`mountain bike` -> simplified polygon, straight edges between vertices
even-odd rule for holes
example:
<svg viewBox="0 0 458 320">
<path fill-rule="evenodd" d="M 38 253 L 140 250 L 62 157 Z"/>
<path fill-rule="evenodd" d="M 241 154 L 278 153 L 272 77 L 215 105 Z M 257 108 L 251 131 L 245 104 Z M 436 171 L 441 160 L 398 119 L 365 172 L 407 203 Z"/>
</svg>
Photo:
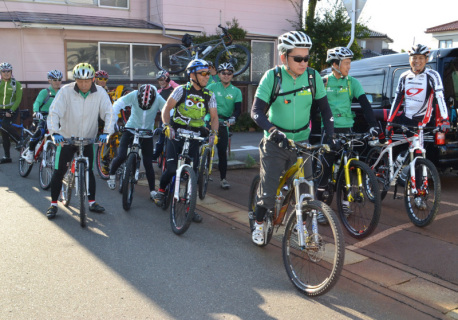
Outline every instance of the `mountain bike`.
<svg viewBox="0 0 458 320">
<path fill-rule="evenodd" d="M 69 206 L 72 195 L 73 188 L 75 188 L 75 195 L 79 198 L 80 212 L 80 224 L 83 229 L 86 225 L 86 205 L 89 193 L 89 158 L 83 155 L 84 147 L 94 143 L 96 139 L 90 138 L 85 138 L 74 137 L 65 140 L 65 144 L 77 147 L 77 151 L 68 167 L 66 174 L 64 175 L 60 197 L 60 201 L 67 207 Z"/>
<path fill-rule="evenodd" d="M 223 46 L 222 50 L 217 53 L 215 63 L 216 69 L 220 64 L 230 62 L 234 67 L 234 76 L 241 74 L 247 69 L 250 64 L 251 59 L 249 50 L 244 46 L 236 44 L 232 44 L 233 39 L 227 29 L 219 25 L 218 27 L 222 29 L 219 39 L 213 40 L 198 44 L 192 43 L 193 37 L 188 34 L 183 37 L 182 44 L 171 44 L 163 46 L 156 54 L 154 60 L 157 68 L 167 71 L 172 74 L 182 73 L 192 59 L 205 59 L 218 47 Z"/>
<path fill-rule="evenodd" d="M 119 146 L 121 134 L 120 130 L 109 137 L 108 143 L 104 143 L 98 146 L 96 156 L 96 164 L 97 170 L 101 178 L 105 180 L 109 180 L 109 170 L 112 160 L 116 157 L 117 153 L 117 149 Z"/>
<path fill-rule="evenodd" d="M 157 158 L 157 164 L 162 173 L 165 172 L 166 168 L 166 156 L 167 144 L 164 138 L 164 141 L 161 152 Z M 157 141 L 159 140 L 162 133 L 162 128 L 156 128 L 153 133 L 153 144 L 156 148 Z M 156 150 L 153 152 L 156 153 Z M 156 138 L 154 138 L 154 137 L 158 137 Z"/>
<path fill-rule="evenodd" d="M 207 136 L 206 141 L 201 147 L 199 162 L 198 173 L 198 177 L 197 181 L 199 198 L 202 200 L 205 198 L 209 181 L 211 180 L 210 176 L 212 171 L 214 154 L 215 152 L 215 145 L 210 146 L 208 143 L 208 138 Z"/>
<path fill-rule="evenodd" d="M 378 224 L 381 212 L 381 197 L 378 182 L 375 174 L 367 164 L 359 160 L 359 155 L 355 148 L 367 145 L 363 142 L 372 138 L 369 134 L 359 133 L 341 133 L 336 136 L 342 143 L 342 149 L 337 152 L 338 156 L 332 166 L 332 173 L 326 189 L 323 195 L 323 201 L 330 206 L 335 192 L 337 195 L 337 206 L 340 218 L 345 228 L 351 236 L 357 239 L 361 239 L 367 237 L 374 231 Z"/>
<path fill-rule="evenodd" d="M 135 184 L 137 184 L 139 177 L 141 161 L 141 153 L 140 138 L 151 138 L 152 134 L 152 130 L 148 129 L 134 128 L 129 128 L 127 127 L 123 130 L 127 130 L 133 133 L 133 141 L 131 145 L 126 159 L 125 164 L 122 183 L 122 199 L 123 209 L 127 211 L 130 209 L 132 203 Z"/>
<path fill-rule="evenodd" d="M 390 139 L 387 144 L 382 144 L 377 141 L 369 144 L 373 147 L 369 152 L 367 158 L 367 162 L 376 174 L 380 186 L 382 200 L 386 196 L 388 191 L 391 186 L 395 186 L 393 198 L 397 199 L 397 187 L 402 182 L 398 179 L 401 174 L 405 176 L 404 197 L 405 207 L 410 220 L 415 226 L 424 227 L 433 222 L 439 210 L 441 195 L 441 187 L 439 174 L 433 163 L 425 157 L 426 153 L 424 146 L 424 130 L 431 130 L 431 133 L 435 133 L 438 129 L 421 126 L 409 126 L 392 123 L 387 123 L 394 128 L 401 128 L 405 139 L 394 142 Z M 402 145 L 407 145 L 409 150 L 404 150 L 398 154 L 396 160 L 393 160 L 393 148 Z M 408 137 L 405 136 L 408 131 L 414 136 Z"/>
<path fill-rule="evenodd" d="M 176 133 L 175 139 L 180 139 L 184 140 L 183 147 L 181 153 L 177 156 L 178 160 L 176 172 L 166 189 L 163 209 L 171 205 L 170 210 L 170 219 L 172 230 L 175 234 L 180 235 L 187 231 L 191 223 L 194 214 L 197 198 L 197 178 L 193 169 L 193 160 L 189 155 L 190 142 L 193 140 L 203 141 L 205 138 L 199 136 L 191 132 L 190 133 L 186 133 L 178 129 Z"/>
<path fill-rule="evenodd" d="M 343 234 L 337 217 L 330 207 L 320 201 L 314 200 L 315 195 L 313 179 L 306 179 L 303 165 L 313 156 L 309 152 L 317 150 L 329 152 L 329 145 L 313 145 L 295 143 L 290 139 L 290 149 L 297 153 L 297 162 L 287 169 L 278 184 L 274 209 L 268 210 L 265 219 L 265 242 L 262 246 L 267 245 L 271 239 L 275 226 L 277 230 L 282 226 L 286 216 L 288 216 L 282 240 L 282 253 L 284 265 L 289 278 L 298 290 L 308 296 L 317 296 L 328 292 L 336 283 L 342 271 L 345 253 L 345 246 Z M 250 188 L 248 208 L 250 227 L 253 231 L 255 221 L 254 212 L 257 201 L 257 195 L 260 177 L 256 176 L 253 181 Z M 326 225 L 318 225 L 317 216 L 320 211 L 330 223 Z"/>
</svg>

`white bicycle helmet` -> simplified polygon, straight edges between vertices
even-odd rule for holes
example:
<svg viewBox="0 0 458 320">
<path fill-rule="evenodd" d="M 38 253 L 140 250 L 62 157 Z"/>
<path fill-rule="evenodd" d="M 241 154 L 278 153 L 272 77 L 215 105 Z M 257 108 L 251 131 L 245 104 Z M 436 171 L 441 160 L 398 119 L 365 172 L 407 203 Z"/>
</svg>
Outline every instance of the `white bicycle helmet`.
<svg viewBox="0 0 458 320">
<path fill-rule="evenodd" d="M 93 67 L 88 63 L 79 63 L 74 67 L 73 72 L 73 78 L 76 79 L 91 79 L 95 77 L 95 71 Z"/>
<path fill-rule="evenodd" d="M 340 60 L 340 61 L 348 58 L 352 59 L 354 55 L 352 51 L 348 48 L 346 47 L 334 47 L 336 48 L 329 49 L 327 52 L 327 56 L 326 63 L 330 63 L 333 60 Z"/>
<path fill-rule="evenodd" d="M 287 52 L 287 50 L 291 50 L 295 48 L 306 48 L 311 49 L 312 45 L 312 41 L 308 35 L 301 31 L 291 31 L 281 35 L 278 39 L 278 45 L 277 47 L 280 54 L 283 54 Z"/>
<path fill-rule="evenodd" d="M 57 70 L 52 70 L 50 71 L 49 71 L 47 75 L 49 81 L 50 80 L 56 79 L 61 80 L 63 77 L 63 75 L 61 71 Z"/>
<path fill-rule="evenodd" d="M 418 55 L 424 55 L 427 57 L 428 57 L 430 53 L 430 49 L 424 45 L 420 44 L 415 45 L 417 46 L 412 47 L 412 48 L 409 52 L 409 56 Z"/>
<path fill-rule="evenodd" d="M 156 96 L 156 91 L 151 84 L 143 84 L 139 89 L 137 93 L 138 104 L 141 109 L 146 110 L 150 109 L 152 106 L 155 100 Z"/>
<path fill-rule="evenodd" d="M 3 71 L 12 71 L 13 68 L 11 64 L 7 62 L 4 62 L 0 64 L 0 70 Z"/>
<path fill-rule="evenodd" d="M 228 70 L 234 72 L 234 68 L 232 64 L 228 62 L 227 63 L 223 63 L 219 65 L 217 71 L 218 73 L 224 70 Z"/>
</svg>

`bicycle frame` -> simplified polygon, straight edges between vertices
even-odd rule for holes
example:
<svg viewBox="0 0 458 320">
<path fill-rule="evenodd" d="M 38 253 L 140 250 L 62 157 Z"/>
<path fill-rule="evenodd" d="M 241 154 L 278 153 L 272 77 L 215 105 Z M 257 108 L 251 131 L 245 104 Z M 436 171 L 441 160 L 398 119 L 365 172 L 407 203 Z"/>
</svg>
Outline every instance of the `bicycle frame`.
<svg viewBox="0 0 458 320">
<path fill-rule="evenodd" d="M 30 130 L 26 129 L 23 124 L 23 115 L 21 114 L 20 117 L 20 123 L 19 125 L 14 123 L 11 124 L 11 126 L 20 130 L 21 132 L 20 137 L 21 141 L 24 137 L 24 133 L 29 135 L 32 136 L 33 134 Z M 3 119 L 0 119 L 0 130 L 1 130 L 7 133 L 10 138 L 16 143 L 17 143 L 21 142 L 18 140 L 2 127 L 2 125 Z M 20 113 L 28 114 L 28 110 L 20 110 Z M 4 116 L 7 113 L 3 112 L 0 112 L 0 115 Z"/>
</svg>

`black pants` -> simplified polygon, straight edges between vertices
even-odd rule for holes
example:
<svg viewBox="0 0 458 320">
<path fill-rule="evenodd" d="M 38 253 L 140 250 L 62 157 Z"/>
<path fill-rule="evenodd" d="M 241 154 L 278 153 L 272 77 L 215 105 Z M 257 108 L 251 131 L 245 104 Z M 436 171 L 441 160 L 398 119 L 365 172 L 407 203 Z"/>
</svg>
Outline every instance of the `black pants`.
<svg viewBox="0 0 458 320">
<path fill-rule="evenodd" d="M 51 199 L 53 202 L 58 200 L 61 191 L 63 178 L 68 168 L 67 164 L 72 162 L 73 157 L 74 153 L 78 151 L 78 147 L 73 146 L 69 145 L 65 145 L 65 146 L 57 148 L 56 159 L 56 168 L 51 179 Z M 95 199 L 96 187 L 95 178 L 92 170 L 94 157 L 93 143 L 84 147 L 83 155 L 89 158 L 89 190 L 88 201 L 94 201 Z"/>
<path fill-rule="evenodd" d="M 155 190 L 155 175 L 152 162 L 153 156 L 153 138 L 140 138 L 139 141 L 141 148 L 143 163 L 150 191 Z M 117 152 L 117 156 L 112 162 L 110 170 L 110 175 L 115 175 L 117 170 L 122 163 L 126 160 L 128 148 L 129 144 L 133 141 L 134 134 L 126 130 L 122 135 L 119 147 Z"/>
<path fill-rule="evenodd" d="M 39 122 L 36 130 L 32 137 L 31 137 L 29 145 L 29 150 L 31 151 L 35 151 L 36 146 L 45 133 L 47 129 L 47 125 L 46 120 L 40 120 Z"/>
<path fill-rule="evenodd" d="M 226 178 L 227 168 L 227 152 L 229 136 L 228 128 L 222 124 L 220 122 L 218 133 L 218 142 L 216 146 L 217 147 L 218 157 L 218 168 L 220 172 L 220 176 L 221 180 L 225 179 Z"/>
<path fill-rule="evenodd" d="M 323 154 L 321 159 L 322 165 L 322 171 L 323 173 L 320 180 L 318 184 L 318 188 L 326 188 L 329 182 L 332 172 L 332 166 L 334 162 L 339 155 L 334 152 L 329 152 L 331 153 L 325 153 Z M 352 132 L 352 128 L 334 128 L 334 131 L 336 134 L 341 133 L 350 133 Z M 326 136 L 324 131 L 322 131 L 322 139 L 321 143 L 327 143 L 325 135 Z"/>
<path fill-rule="evenodd" d="M 15 128 L 11 124 L 16 120 L 18 113 L 16 112 L 17 113 L 13 113 L 11 117 L 9 117 L 3 116 L 1 125 L 2 127 L 1 133 L 3 142 L 4 155 L 6 158 L 10 158 L 10 145 L 11 147 L 10 136 L 11 136 L 18 141 L 20 139 L 19 135 L 15 132 Z"/>
<path fill-rule="evenodd" d="M 167 147 L 166 163 L 167 167 L 166 170 L 162 175 L 160 181 L 160 189 L 165 189 L 168 184 L 176 173 L 178 160 L 178 156 L 181 152 L 184 144 L 184 140 L 172 140 L 166 139 Z M 199 150 L 200 144 L 198 140 L 192 140 L 190 143 L 189 152 L 188 154 L 193 161 L 193 168 L 195 172 L 197 171 L 199 155 Z"/>
</svg>

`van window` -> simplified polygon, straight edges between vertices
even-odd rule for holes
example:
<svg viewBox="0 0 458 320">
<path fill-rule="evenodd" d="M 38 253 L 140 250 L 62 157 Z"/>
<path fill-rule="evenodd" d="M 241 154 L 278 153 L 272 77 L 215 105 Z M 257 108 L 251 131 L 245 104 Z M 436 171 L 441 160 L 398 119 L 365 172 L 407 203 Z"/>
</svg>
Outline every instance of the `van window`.
<svg viewBox="0 0 458 320">
<path fill-rule="evenodd" d="M 451 96 L 455 100 L 453 101 L 458 101 L 458 58 L 455 57 L 445 58 L 444 61 L 445 63 L 443 77 L 444 95 L 447 102 Z"/>
<path fill-rule="evenodd" d="M 356 75 L 351 75 L 358 80 L 359 80 L 363 88 L 367 95 L 371 95 L 372 97 L 373 104 L 381 104 L 383 96 L 383 91 L 384 73 L 379 74 L 371 75 L 364 76 L 355 74 Z"/>
</svg>

